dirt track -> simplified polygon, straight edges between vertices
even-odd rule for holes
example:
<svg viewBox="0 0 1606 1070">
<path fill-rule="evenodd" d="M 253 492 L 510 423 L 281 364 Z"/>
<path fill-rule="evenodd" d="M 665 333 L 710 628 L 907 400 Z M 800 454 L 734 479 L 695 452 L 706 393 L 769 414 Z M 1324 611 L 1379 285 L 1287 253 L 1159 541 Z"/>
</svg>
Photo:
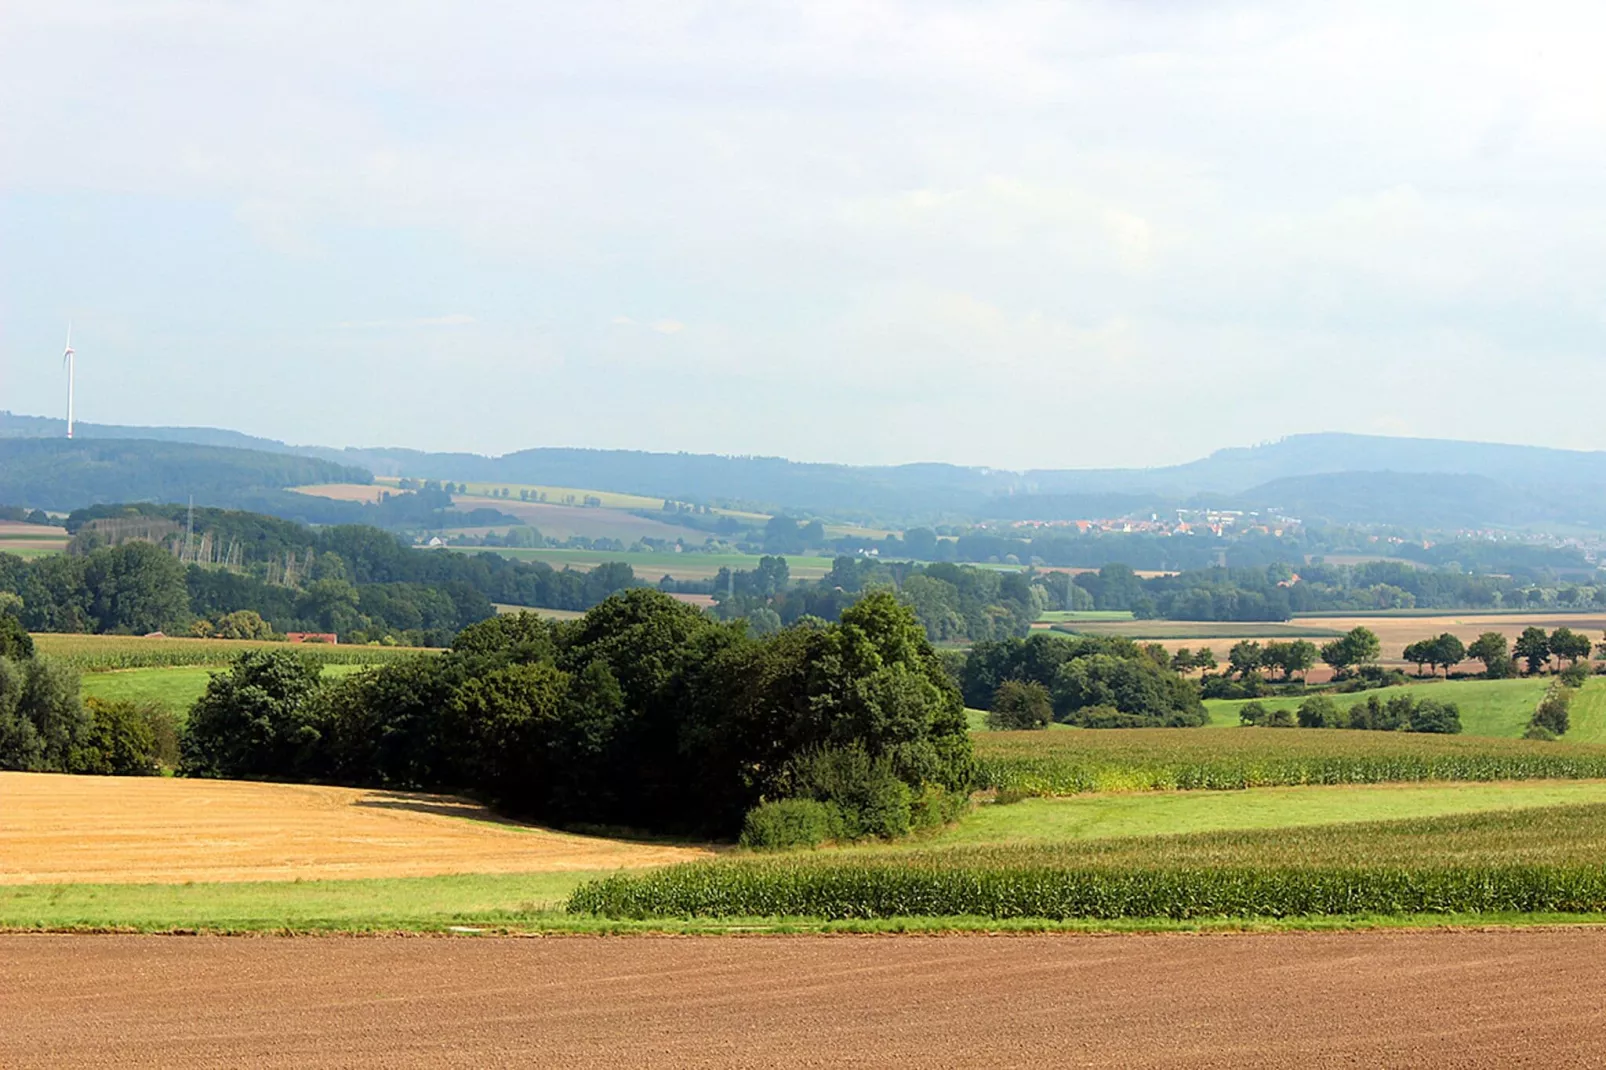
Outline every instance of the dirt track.
<svg viewBox="0 0 1606 1070">
<path fill-rule="evenodd" d="M 1247 935 L 646 938 L 220 938 L 0 935 L 0 1066 L 327 1067 L 679 1066 L 1170 1067 L 1404 1066 L 1481 1067 L 1600 1065 L 1606 1058 L 1606 930 Z"/>
<path fill-rule="evenodd" d="M 455 797 L 317 786 L 157 778 L 106 777 L 0 772 L 0 884 L 91 882 L 149 883 L 397 877 L 466 873 L 554 872 L 659 865 L 705 856 L 696 849 L 600 839 L 499 822 L 481 806 Z"/>
</svg>

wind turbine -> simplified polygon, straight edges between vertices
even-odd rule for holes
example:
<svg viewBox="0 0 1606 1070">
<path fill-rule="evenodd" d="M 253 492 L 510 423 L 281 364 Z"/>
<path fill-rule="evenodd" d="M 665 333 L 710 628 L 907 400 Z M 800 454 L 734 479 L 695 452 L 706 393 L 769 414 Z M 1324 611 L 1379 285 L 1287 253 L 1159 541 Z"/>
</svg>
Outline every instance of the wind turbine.
<svg viewBox="0 0 1606 1070">
<path fill-rule="evenodd" d="M 67 332 L 67 340 L 63 358 L 63 365 L 67 372 L 68 382 L 67 430 L 67 439 L 73 438 L 74 405 L 75 352 L 71 345 L 71 325 L 69 321 Z"/>
</svg>

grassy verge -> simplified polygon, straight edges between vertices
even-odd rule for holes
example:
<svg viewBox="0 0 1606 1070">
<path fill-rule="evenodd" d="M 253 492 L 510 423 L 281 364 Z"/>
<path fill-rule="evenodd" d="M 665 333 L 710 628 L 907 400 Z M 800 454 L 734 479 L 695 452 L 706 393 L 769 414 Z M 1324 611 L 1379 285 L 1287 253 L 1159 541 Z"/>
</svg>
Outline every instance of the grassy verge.
<svg viewBox="0 0 1606 1070">
<path fill-rule="evenodd" d="M 1041 795 L 1069 795 L 1087 792 L 1221 789 L 1310 784 L 1353 784 L 1422 781 L 1483 781 L 1549 779 L 1592 779 L 1606 777 L 1606 747 L 1494 738 L 1312 729 L 1250 729 L 1216 732 L 1187 729 L 1136 729 L 1051 732 L 980 732 L 974 736 L 983 786 Z"/>
<path fill-rule="evenodd" d="M 570 912 L 619 918 L 774 916 L 808 916 L 828 919 L 969 916 L 1016 918 L 1174 919 L 1447 914 L 1599 914 L 1606 911 L 1606 805 L 1596 804 L 1403 821 L 1029 845 L 955 846 L 916 851 L 824 852 L 694 863 L 636 875 L 621 874 L 581 885 L 567 903 Z"/>
</svg>

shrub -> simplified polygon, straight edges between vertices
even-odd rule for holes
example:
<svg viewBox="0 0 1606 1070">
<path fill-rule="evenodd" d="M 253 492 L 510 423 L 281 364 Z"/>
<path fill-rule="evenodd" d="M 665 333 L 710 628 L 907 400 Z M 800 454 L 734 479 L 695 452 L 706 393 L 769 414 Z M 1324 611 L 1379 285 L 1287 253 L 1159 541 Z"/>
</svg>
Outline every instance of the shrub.
<svg viewBox="0 0 1606 1070">
<path fill-rule="evenodd" d="M 1337 707 L 1331 698 L 1324 696 L 1315 696 L 1304 701 L 1299 707 L 1297 713 L 1298 725 L 1303 728 L 1314 728 L 1337 727 L 1340 722 L 1340 715 Z"/>
<path fill-rule="evenodd" d="M 905 834 L 912 828 L 911 793 L 908 785 L 896 775 L 888 758 L 873 759 L 861 746 L 826 748 L 806 753 L 793 763 L 788 778 L 798 796 L 834 804 L 844 815 L 840 835 L 848 839 L 871 837 L 891 838 Z"/>
<path fill-rule="evenodd" d="M 1590 666 L 1588 662 L 1579 661 L 1570 665 L 1559 674 L 1559 679 L 1565 686 L 1573 688 L 1582 687 L 1587 680 L 1590 673 Z"/>
<path fill-rule="evenodd" d="M 1269 716 L 1268 711 L 1264 704 L 1258 701 L 1249 701 L 1240 708 L 1240 724 L 1247 726 L 1261 726 L 1265 724 Z"/>
<path fill-rule="evenodd" d="M 1565 735 L 1569 726 L 1569 712 L 1573 691 L 1569 688 L 1563 686 L 1558 682 L 1553 682 L 1537 706 L 1530 720 L 1530 726 L 1538 726 L 1550 732 L 1554 736 Z"/>
<path fill-rule="evenodd" d="M 813 847 L 842 836 L 845 823 L 841 809 L 833 804 L 810 799 L 784 799 L 762 803 L 747 812 L 739 841 L 745 847 L 763 850 L 777 850 L 802 847 Z"/>
<path fill-rule="evenodd" d="M 91 727 L 84 740 L 74 751 L 68 767 L 70 772 L 103 775 L 154 775 L 178 763 L 176 721 L 170 712 L 156 704 L 141 704 L 126 700 L 109 701 L 91 698 L 84 703 L 92 719 Z"/>
<path fill-rule="evenodd" d="M 1153 719 L 1143 715 L 1124 712 L 1111 706 L 1092 706 L 1077 710 L 1067 722 L 1073 725 L 1086 728 L 1142 728 L 1157 727 L 1157 722 Z"/>
<path fill-rule="evenodd" d="M 1286 708 L 1281 708 L 1270 711 L 1264 726 L 1275 728 L 1293 728 L 1296 723 L 1294 713 Z"/>
<path fill-rule="evenodd" d="M 1235 680 L 1227 675 L 1206 674 L 1200 679 L 1201 696 L 1206 699 L 1220 699 L 1235 700 L 1260 698 L 1271 694 L 1273 690 L 1258 673 L 1250 672 L 1241 680 Z"/>
<path fill-rule="evenodd" d="M 1421 700 L 1410 715 L 1407 731 L 1421 733 L 1456 734 L 1462 731 L 1458 708 L 1454 703 L 1440 702 L 1432 700 Z"/>
<path fill-rule="evenodd" d="M 14 660 L 26 660 L 34 657 L 35 651 L 33 639 L 17 617 L 9 613 L 0 613 L 0 656 Z"/>
<path fill-rule="evenodd" d="M 1003 682 L 996 691 L 986 721 L 988 729 L 1004 730 L 1046 729 L 1052 716 L 1052 707 L 1048 688 L 1034 681 L 1028 682 L 1010 679 Z"/>
</svg>

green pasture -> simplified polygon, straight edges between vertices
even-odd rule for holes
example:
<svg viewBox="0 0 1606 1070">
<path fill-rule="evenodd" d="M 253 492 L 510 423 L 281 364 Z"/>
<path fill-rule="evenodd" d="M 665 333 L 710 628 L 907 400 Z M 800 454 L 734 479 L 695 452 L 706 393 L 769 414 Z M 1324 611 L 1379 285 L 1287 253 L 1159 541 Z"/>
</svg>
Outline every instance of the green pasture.
<svg viewBox="0 0 1606 1070">
<path fill-rule="evenodd" d="M 1053 623 L 1129 621 L 1134 619 L 1130 611 L 1112 611 L 1086 610 L 1082 611 L 1044 611 L 1038 618 L 1039 623 L 1055 624 Z"/>
<path fill-rule="evenodd" d="M 1464 735 L 1518 739 L 1526 728 L 1532 712 L 1550 684 L 1551 676 L 1504 680 L 1477 680 L 1421 681 L 1409 685 L 1412 698 L 1428 698 L 1455 703 L 1460 711 Z M 1571 725 L 1562 742 L 1606 744 L 1606 678 L 1591 678 L 1577 693 L 1570 712 Z M 1239 713 L 1244 700 L 1206 700 L 1212 727 L 1239 727 Z M 1384 699 L 1402 692 L 1398 687 L 1366 692 L 1328 695 L 1343 710 L 1375 694 Z M 1305 700 L 1301 695 L 1259 699 L 1268 709 L 1295 709 Z"/>
<path fill-rule="evenodd" d="M 81 695 L 111 701 L 125 700 L 160 705 L 182 718 L 194 703 L 203 694 L 212 675 L 225 669 L 220 666 L 183 666 L 183 667 L 136 669 L 81 674 Z M 326 665 L 322 672 L 329 677 L 341 676 L 360 671 L 371 666 L 353 664 L 343 665 Z"/>
</svg>

